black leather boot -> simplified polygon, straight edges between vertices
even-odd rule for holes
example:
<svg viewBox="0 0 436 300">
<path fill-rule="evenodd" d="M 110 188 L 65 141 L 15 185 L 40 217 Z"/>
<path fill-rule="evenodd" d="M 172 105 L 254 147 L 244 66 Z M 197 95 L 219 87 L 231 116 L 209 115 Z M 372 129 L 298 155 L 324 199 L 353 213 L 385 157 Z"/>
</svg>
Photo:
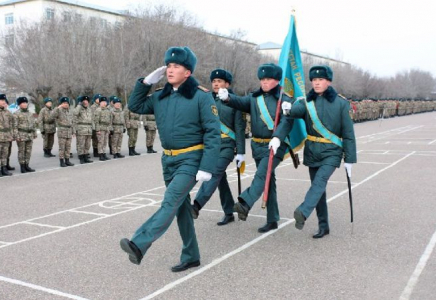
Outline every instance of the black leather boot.
<svg viewBox="0 0 436 300">
<path fill-rule="evenodd" d="M 69 158 L 65 158 L 65 164 L 68 166 L 74 166 L 74 164 L 69 161 Z"/>
<path fill-rule="evenodd" d="M 57 155 L 54 155 L 51 153 L 52 149 L 47 149 L 47 151 L 49 155 L 49 157 L 54 157 Z"/>
<path fill-rule="evenodd" d="M 89 154 L 85 154 L 84 156 L 83 154 L 84 160 L 84 162 L 87 163 L 93 163 L 92 159 L 91 161 L 90 159 L 90 155 Z"/>
<path fill-rule="evenodd" d="M 106 153 L 102 154 L 104 155 L 104 159 L 106 160 L 110 160 L 110 158 L 106 156 L 108 155 Z"/>
<path fill-rule="evenodd" d="M 117 157 L 119 158 L 123 158 L 126 156 L 119 154 L 121 153 L 116 153 Z"/>
<path fill-rule="evenodd" d="M 10 161 L 11 160 L 7 159 L 7 165 L 6 166 L 7 170 L 11 171 L 15 170 L 15 167 L 11 167 L 10 165 Z"/>
<path fill-rule="evenodd" d="M 66 163 L 65 165 L 65 160 L 64 159 L 60 159 L 60 167 L 67 167 Z"/>
<path fill-rule="evenodd" d="M 84 156 L 86 155 L 79 155 L 80 164 L 85 164 L 85 157 Z"/>
<path fill-rule="evenodd" d="M 135 156 L 135 153 L 133 152 L 134 150 L 133 151 L 134 148 L 133 147 L 129 147 L 129 156 Z"/>
<path fill-rule="evenodd" d="M 25 164 L 20 164 L 21 172 L 22 173 L 27 173 L 27 171 L 25 167 Z"/>
<path fill-rule="evenodd" d="M 93 148 L 93 156 L 95 157 L 99 157 L 100 156 L 98 152 L 98 148 Z"/>
<path fill-rule="evenodd" d="M 27 172 L 35 172 L 35 170 L 29 167 L 29 164 L 25 164 L 25 168 Z"/>
<path fill-rule="evenodd" d="M 105 161 L 106 160 L 103 153 L 102 153 L 100 154 L 99 155 L 99 160 L 101 161 Z"/>
<path fill-rule="evenodd" d="M 136 152 L 135 147 L 133 147 L 133 151 L 134 155 L 142 155 L 140 153 Z"/>
<path fill-rule="evenodd" d="M 7 169 L 6 166 L 2 166 L 1 168 L 1 172 L 0 173 L 4 176 L 12 176 L 12 172 L 11 174 Z"/>
<path fill-rule="evenodd" d="M 50 156 L 48 152 L 48 149 L 43 149 L 44 153 L 44 157 L 45 157 L 49 158 Z"/>
</svg>

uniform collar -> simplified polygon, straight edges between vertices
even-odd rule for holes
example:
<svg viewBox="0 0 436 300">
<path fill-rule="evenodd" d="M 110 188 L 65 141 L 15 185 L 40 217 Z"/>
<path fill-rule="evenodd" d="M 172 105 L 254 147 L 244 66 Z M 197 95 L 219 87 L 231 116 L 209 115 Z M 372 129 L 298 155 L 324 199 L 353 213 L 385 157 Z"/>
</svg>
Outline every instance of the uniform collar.
<svg viewBox="0 0 436 300">
<path fill-rule="evenodd" d="M 268 92 L 265 93 L 262 89 L 263 88 L 260 88 L 256 91 L 253 93 L 253 97 L 257 97 L 264 94 L 269 95 L 271 95 L 277 99 L 281 98 L 280 97 L 280 85 L 277 85 L 277 86 Z"/>
<path fill-rule="evenodd" d="M 333 102 L 337 96 L 337 93 L 333 87 L 329 86 L 325 92 L 323 93 L 322 97 L 329 101 L 329 102 Z M 307 101 L 311 101 L 316 100 L 316 99 L 319 95 L 312 89 L 311 90 L 307 96 Z"/>
<path fill-rule="evenodd" d="M 178 87 L 177 93 L 179 93 L 184 97 L 188 99 L 192 99 L 197 91 L 198 89 L 198 83 L 194 77 L 190 76 L 183 84 Z M 173 87 L 170 83 L 166 83 L 164 88 L 159 96 L 159 100 L 161 100 L 166 97 L 170 95 L 173 91 Z"/>
</svg>

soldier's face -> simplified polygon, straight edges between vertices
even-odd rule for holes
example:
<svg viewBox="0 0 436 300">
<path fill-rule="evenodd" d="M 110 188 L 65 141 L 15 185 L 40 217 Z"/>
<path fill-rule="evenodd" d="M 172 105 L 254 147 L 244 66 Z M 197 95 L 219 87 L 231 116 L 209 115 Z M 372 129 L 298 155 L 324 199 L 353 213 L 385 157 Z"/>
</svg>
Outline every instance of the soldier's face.
<svg viewBox="0 0 436 300">
<path fill-rule="evenodd" d="M 114 104 L 114 107 L 117 109 L 121 108 L 121 103 L 118 102 Z"/>
<path fill-rule="evenodd" d="M 100 102 L 98 98 L 97 100 L 96 98 L 95 103 L 99 104 Z"/>
<path fill-rule="evenodd" d="M 215 78 L 217 79 L 213 79 L 212 84 L 213 91 L 216 93 L 218 93 L 219 89 L 222 88 L 228 88 L 230 84 L 224 80 L 223 79 Z"/>
<path fill-rule="evenodd" d="M 82 103 L 82 104 L 84 107 L 88 107 L 89 103 L 87 100 L 83 100 Z"/>
<path fill-rule="evenodd" d="M 19 106 L 21 109 L 27 109 L 28 105 L 28 103 L 26 102 L 21 103 Z"/>
<path fill-rule="evenodd" d="M 331 81 L 328 80 L 324 78 L 313 78 L 311 83 L 315 93 L 320 94 L 324 93 L 331 84 Z"/>
<path fill-rule="evenodd" d="M 50 101 L 45 104 L 47 106 L 45 107 L 51 108 L 52 106 L 52 102 Z"/>
<path fill-rule="evenodd" d="M 103 101 L 99 103 L 100 107 L 104 107 L 103 108 L 107 106 L 107 105 L 106 101 Z"/>
<path fill-rule="evenodd" d="M 191 75 L 191 71 L 187 69 L 183 66 L 178 64 L 173 63 L 169 63 L 167 67 L 166 72 L 168 82 L 175 88 L 178 88 L 182 83 L 186 81 L 189 76 Z"/>
<path fill-rule="evenodd" d="M 65 102 L 64 101 L 61 105 L 61 107 L 65 109 L 69 108 L 69 103 Z"/>
<path fill-rule="evenodd" d="M 6 102 L 5 100 L 0 100 L 0 107 L 5 107 L 3 108 L 7 107 Z"/>
<path fill-rule="evenodd" d="M 262 90 L 265 92 L 268 92 L 276 87 L 279 83 L 279 81 L 275 79 L 271 78 L 264 78 L 260 80 Z"/>
</svg>

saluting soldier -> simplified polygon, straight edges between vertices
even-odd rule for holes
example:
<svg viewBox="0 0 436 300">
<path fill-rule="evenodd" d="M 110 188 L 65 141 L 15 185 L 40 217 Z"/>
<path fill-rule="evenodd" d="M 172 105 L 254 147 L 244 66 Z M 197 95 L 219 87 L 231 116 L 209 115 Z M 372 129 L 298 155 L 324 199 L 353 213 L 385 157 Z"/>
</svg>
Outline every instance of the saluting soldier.
<svg viewBox="0 0 436 300">
<path fill-rule="evenodd" d="M 219 98 L 225 102 L 229 106 L 250 114 L 251 118 L 251 131 L 253 135 L 251 143 L 253 157 L 255 161 L 257 169 L 253 180 L 251 184 L 238 198 L 238 202 L 234 205 L 234 209 L 238 214 L 239 219 L 245 221 L 250 210 L 263 193 L 267 174 L 269 155 L 270 142 L 273 134 L 277 105 L 281 89 L 279 83 L 282 77 L 282 70 L 280 66 L 271 63 L 261 65 L 258 69 L 258 76 L 261 87 L 256 91 L 247 96 L 239 97 L 233 94 L 229 94 L 227 89 L 220 89 L 218 93 Z M 273 166 L 267 203 L 267 222 L 264 226 L 259 228 L 258 232 L 267 232 L 273 229 L 277 229 L 280 218 L 277 197 L 275 178 L 275 169 L 283 159 L 285 154 L 288 150 L 288 145 L 284 143 L 278 147 L 274 146 L 277 150 L 273 160 Z M 281 101 L 290 102 L 291 98 L 284 94 Z"/>
<path fill-rule="evenodd" d="M 70 162 L 71 145 L 73 136 L 75 135 L 75 130 L 73 124 L 73 118 L 72 114 L 70 110 L 70 99 L 67 97 L 61 97 L 59 100 L 59 106 L 54 109 L 49 118 L 49 121 L 56 121 L 57 128 L 57 132 L 59 151 L 60 167 L 74 166 L 74 164 Z"/>
<path fill-rule="evenodd" d="M 284 118 L 287 122 L 282 122 L 274 134 L 274 139 L 280 143 L 292 128 L 293 118 L 302 118 L 305 122 L 308 135 L 305 143 L 303 164 L 309 167 L 309 173 L 311 181 L 311 185 L 302 204 L 294 211 L 295 225 L 297 229 L 303 229 L 305 222 L 315 208 L 317 213 L 319 230 L 312 238 L 321 238 L 329 234 L 329 229 L 326 188 L 329 179 L 333 173 L 340 165 L 343 157 L 348 176 L 351 177 L 352 164 L 357 163 L 356 145 L 353 124 L 348 112 L 350 107 L 348 101 L 337 93 L 331 85 L 333 78 L 333 73 L 330 67 L 323 65 L 312 67 L 309 72 L 309 78 L 313 88 L 307 95 L 307 101 L 300 101 L 291 107 L 290 103 L 282 104 L 283 112 L 290 115 Z"/>
<path fill-rule="evenodd" d="M 54 143 L 54 136 L 56 132 L 56 126 L 54 121 L 49 121 L 50 114 L 53 110 L 52 106 L 53 102 L 52 98 L 48 97 L 44 99 L 45 106 L 40 111 L 38 118 L 38 123 L 41 134 L 43 138 L 43 145 L 44 157 L 56 157 L 51 153 Z"/>
<path fill-rule="evenodd" d="M 128 139 L 129 155 L 130 156 L 140 155 L 135 149 L 137 141 L 139 126 L 140 128 L 140 115 L 132 112 L 126 107 L 124 110 L 124 117 L 127 130 Z"/>
<path fill-rule="evenodd" d="M 8 109 L 8 102 L 7 98 L 5 94 L 0 94 L 0 164 L 1 168 L 0 173 L 0 177 L 5 176 L 9 176 L 13 175 L 9 171 L 7 167 L 8 163 L 9 145 L 14 139 L 13 131 L 14 123 L 14 118 L 12 114 Z"/>
<path fill-rule="evenodd" d="M 33 143 L 33 140 L 37 138 L 36 125 L 35 119 L 28 109 L 28 101 L 27 97 L 18 97 L 16 102 L 20 109 L 14 113 L 14 132 L 13 136 L 16 138 L 18 149 L 18 160 L 20 164 L 21 169 L 21 173 L 31 172 L 35 172 L 35 170 L 29 167 Z"/>
<path fill-rule="evenodd" d="M 94 121 L 93 124 L 92 138 L 93 156 L 95 157 L 99 157 L 98 150 L 98 140 L 95 128 Z M 92 117 L 93 119 L 96 110 L 100 105 L 100 97 L 102 97 L 102 95 L 100 94 L 95 94 L 92 99 L 92 104 L 90 108 Z"/>
<path fill-rule="evenodd" d="M 129 102 L 129 109 L 135 113 L 155 115 L 161 141 L 165 150 L 162 157 L 163 175 L 167 188 L 160 208 L 136 231 L 131 240 L 121 239 L 120 244 L 121 248 L 129 254 L 129 259 L 132 263 L 139 264 L 149 248 L 169 227 L 176 215 L 180 234 L 183 241 L 182 253 L 179 264 L 170 269 L 174 272 L 180 272 L 200 265 L 200 255 L 193 221 L 190 211 L 190 191 L 195 185 L 197 181 L 209 181 L 215 171 L 216 159 L 219 155 L 220 143 L 220 132 L 218 112 L 211 94 L 204 91 L 198 86 L 198 82 L 191 76 L 194 71 L 197 60 L 194 53 L 187 47 L 172 47 L 167 50 L 164 61 L 166 66 L 158 68 L 144 79 L 142 78 L 137 81 Z M 168 82 L 163 89 L 149 95 L 152 85 L 158 82 L 164 75 L 166 70 Z"/>
<path fill-rule="evenodd" d="M 94 123 L 96 132 L 98 139 L 98 146 L 99 160 L 102 161 L 111 160 L 107 156 L 105 150 L 108 143 L 108 139 L 109 133 L 112 129 L 112 116 L 111 112 L 107 106 L 109 100 L 105 97 L 100 97 L 100 107 L 95 111 L 94 116 Z"/>
<path fill-rule="evenodd" d="M 112 115 L 112 129 L 111 133 L 112 139 L 111 144 L 112 142 L 112 151 L 115 159 L 118 158 L 124 158 L 125 156 L 120 154 L 123 139 L 123 135 L 126 131 L 125 125 L 124 116 L 121 105 L 121 99 L 115 96 L 111 96 L 110 99 L 113 104 Z"/>
<path fill-rule="evenodd" d="M 217 188 L 219 190 L 221 205 L 225 215 L 217 225 L 222 226 L 234 221 L 233 208 L 235 202 L 228 183 L 227 178 L 226 169 L 235 157 L 235 149 L 237 154 L 236 156 L 237 166 L 240 167 L 245 160 L 245 131 L 246 123 L 242 116 L 242 112 L 223 104 L 217 96 L 217 94 L 220 88 L 225 88 L 232 92 L 229 88 L 233 78 L 232 74 L 225 70 L 221 69 L 211 71 L 210 78 L 213 90 L 212 94 L 217 107 L 220 120 L 221 132 L 221 147 L 216 169 L 211 180 L 202 184 L 195 198 L 192 210 L 194 219 L 198 218 L 199 212 L 209 200 Z"/>
<path fill-rule="evenodd" d="M 81 164 L 92 163 L 93 161 L 89 159 L 89 150 L 91 145 L 92 135 L 92 112 L 89 106 L 89 102 L 90 98 L 87 96 L 79 96 L 78 99 L 79 105 L 75 109 L 73 114 L 73 118 L 74 130 L 76 133 L 77 138 L 76 139 L 78 155 Z"/>
</svg>

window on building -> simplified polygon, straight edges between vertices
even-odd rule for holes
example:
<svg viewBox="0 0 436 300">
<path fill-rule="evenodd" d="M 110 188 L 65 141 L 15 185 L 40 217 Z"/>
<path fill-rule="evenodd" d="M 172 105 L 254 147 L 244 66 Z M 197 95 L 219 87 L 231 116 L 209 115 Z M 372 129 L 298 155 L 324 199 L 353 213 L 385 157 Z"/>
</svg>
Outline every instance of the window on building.
<svg viewBox="0 0 436 300">
<path fill-rule="evenodd" d="M 14 18 L 13 13 L 9 13 L 11 14 L 6 14 L 5 17 L 5 24 L 8 25 L 13 24 L 14 22 Z"/>
<path fill-rule="evenodd" d="M 14 46 L 14 40 L 15 42 L 14 35 L 12 34 L 8 34 L 10 35 L 6 35 L 5 38 L 5 45 L 6 47 L 10 47 Z"/>
<path fill-rule="evenodd" d="M 70 22 L 71 20 L 71 13 L 69 12 L 63 12 L 63 22 Z"/>
<path fill-rule="evenodd" d="M 46 10 L 46 18 L 47 20 L 51 20 L 54 19 L 54 15 L 55 13 L 54 9 L 48 8 Z"/>
</svg>

